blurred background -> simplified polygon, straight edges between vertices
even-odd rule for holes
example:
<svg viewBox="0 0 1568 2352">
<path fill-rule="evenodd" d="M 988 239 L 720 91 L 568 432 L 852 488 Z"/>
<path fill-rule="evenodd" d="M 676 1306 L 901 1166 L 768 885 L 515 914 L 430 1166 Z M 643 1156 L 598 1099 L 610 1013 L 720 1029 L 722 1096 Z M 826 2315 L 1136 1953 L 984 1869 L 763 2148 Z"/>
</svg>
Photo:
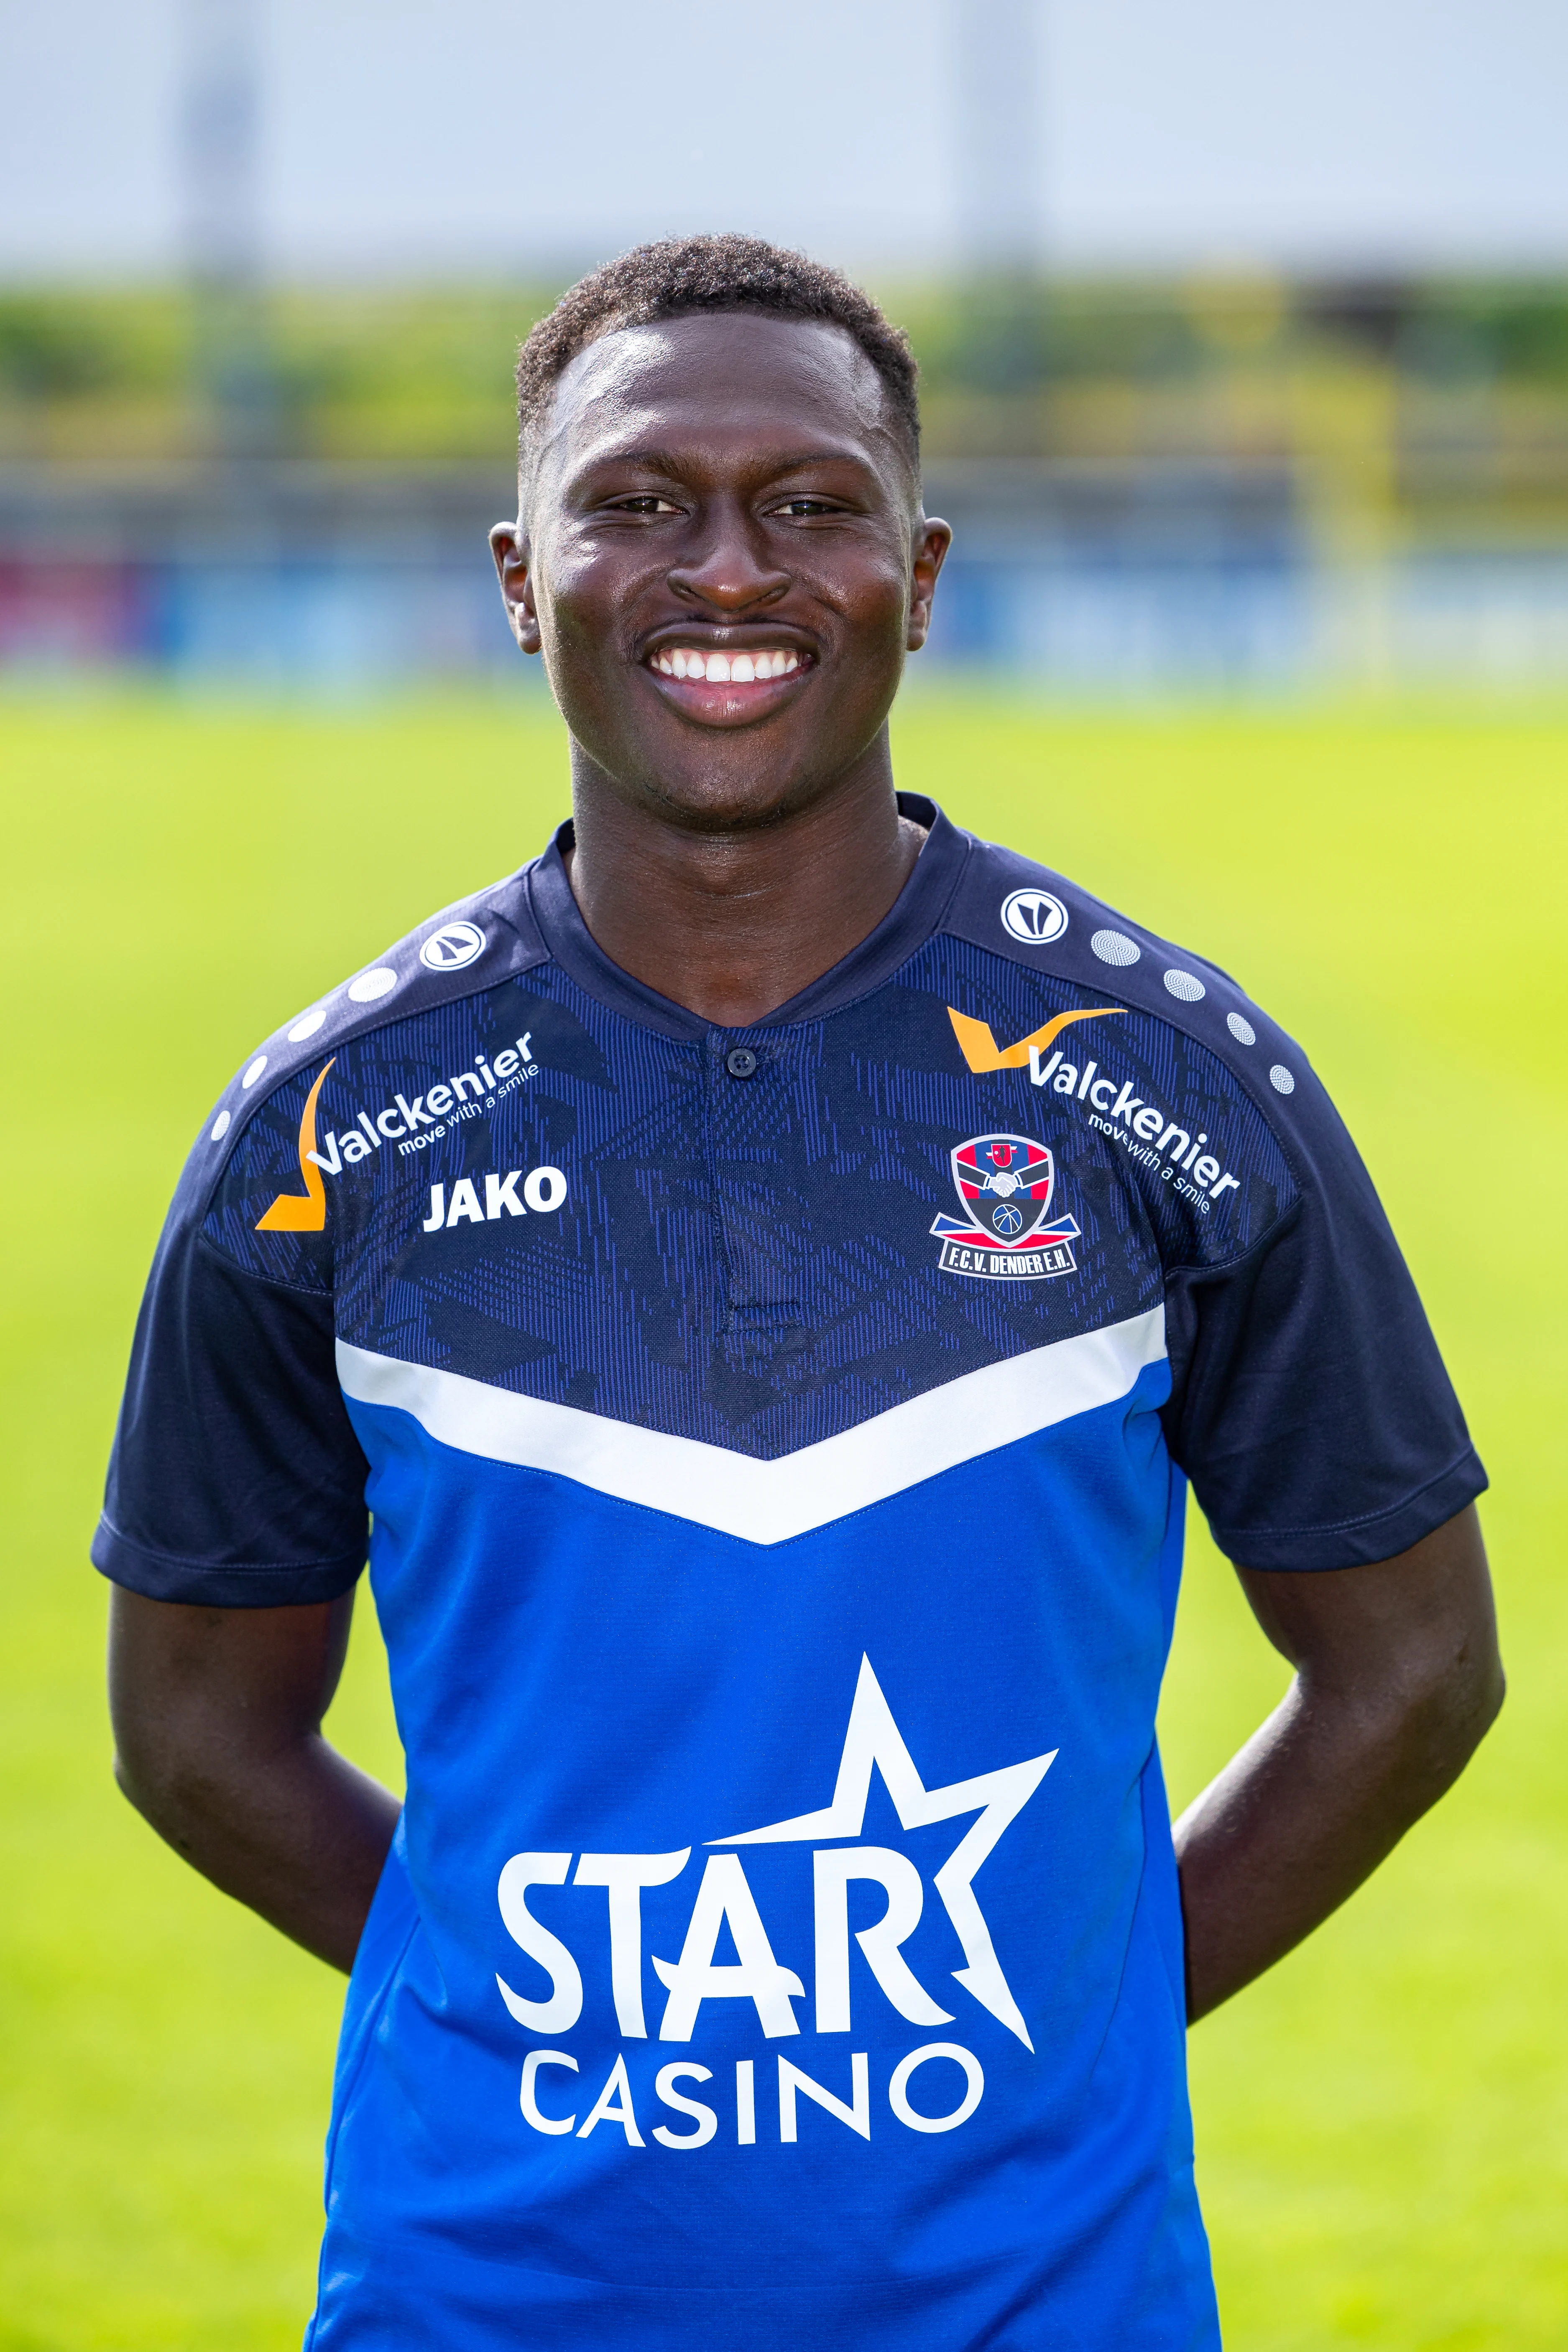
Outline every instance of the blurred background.
<svg viewBox="0 0 1568 2352">
<path fill-rule="evenodd" d="M 1568 1223 L 1568 8 L 1542 0 L 799 0 L 785 13 L 520 0 L 82 0 L 0 12 L 0 2352 L 286 2352 L 310 2312 L 339 1980 L 190 1874 L 114 1793 L 101 1679 L 106 1591 L 86 1560 L 141 1286 L 184 1154 L 255 1043 L 429 914 L 531 856 L 569 804 L 565 740 L 538 671 L 512 651 L 481 535 L 514 502 L 510 370 L 517 339 L 576 272 L 645 236 L 735 226 L 792 240 L 858 274 L 910 329 L 924 373 L 931 502 L 959 527 L 935 631 L 892 720 L 900 780 L 1229 968 L 1300 1041 L 1348 1118 L 1408 1255 L 1495 1484 L 1482 1508 L 1500 1589 L 1510 1705 L 1459 1787 L 1333 1921 L 1192 2037 L 1198 2162 L 1230 2352 L 1562 2352 L 1568 2340 L 1568 1455 L 1561 1433 Z M 1185 1803 L 1281 1696 L 1287 1680 L 1196 1518 L 1159 1729 L 1173 1803 Z M 396 1786 L 402 1760 L 368 1594 L 328 1734 Z"/>
<path fill-rule="evenodd" d="M 1505 690 L 1568 675 L 1568 14 L 1549 0 L 1323 0 L 1309 12 L 1195 0 L 797 0 L 788 17 L 647 9 L 623 0 L 552 10 L 514 1 L 79 0 L 69 10 L 11 10 L 0 33 L 0 663 L 25 674 L 79 668 L 342 689 L 516 670 L 476 543 L 512 502 L 508 368 L 518 336 L 580 270 L 637 239 L 704 225 L 742 227 L 806 247 L 860 275 L 913 334 L 924 373 L 930 503 L 960 529 L 928 667 L 1007 673 L 1090 695 L 1465 684 Z"/>
</svg>

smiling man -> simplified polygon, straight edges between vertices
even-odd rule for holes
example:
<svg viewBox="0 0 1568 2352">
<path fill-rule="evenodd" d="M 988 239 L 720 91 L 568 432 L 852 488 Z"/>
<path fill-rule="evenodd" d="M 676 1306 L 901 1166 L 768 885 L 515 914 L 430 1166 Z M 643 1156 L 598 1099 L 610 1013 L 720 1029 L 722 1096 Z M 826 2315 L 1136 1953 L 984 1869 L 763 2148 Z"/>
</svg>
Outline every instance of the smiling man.
<svg viewBox="0 0 1568 2352">
<path fill-rule="evenodd" d="M 1501 1696 L 1476 1496 L 1485 1480 L 1368 1177 L 1302 1053 L 1222 971 L 894 789 L 887 723 L 906 653 L 922 645 L 949 532 L 921 512 L 913 367 L 902 337 L 837 275 L 748 239 L 705 238 L 639 250 L 581 283 L 531 334 L 521 358 L 521 508 L 493 537 L 505 605 L 521 648 L 542 653 L 571 734 L 574 815 L 542 858 L 439 916 L 266 1042 L 221 1097 L 180 1184 L 144 1303 L 95 1559 L 116 1584 L 110 1671 L 121 1786 L 197 1868 L 351 1977 L 334 2101 L 315 2350 L 842 2351 L 1197 2352 L 1218 2340 L 1184 2095 L 1184 2027 L 1287 1952 L 1358 1885 L 1461 1769 Z M 1191 1485 L 1295 1681 L 1279 1709 L 1172 1834 L 1152 1738 Z M 404 1811 L 321 1739 L 368 1539 L 408 1767 Z"/>
</svg>

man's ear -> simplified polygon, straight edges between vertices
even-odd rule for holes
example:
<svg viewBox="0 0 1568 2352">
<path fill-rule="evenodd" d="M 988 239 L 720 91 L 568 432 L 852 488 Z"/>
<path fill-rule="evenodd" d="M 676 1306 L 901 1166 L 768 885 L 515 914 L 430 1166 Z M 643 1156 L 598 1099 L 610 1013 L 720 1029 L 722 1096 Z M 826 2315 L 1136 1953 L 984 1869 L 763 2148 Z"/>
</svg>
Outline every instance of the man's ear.
<svg viewBox="0 0 1568 2352">
<path fill-rule="evenodd" d="M 952 528 L 941 520 L 921 518 L 917 525 L 911 575 L 911 591 L 906 646 L 910 652 L 921 649 L 929 633 L 937 579 L 952 539 Z"/>
<path fill-rule="evenodd" d="M 489 542 L 509 624 L 519 647 L 526 655 L 540 653 L 541 636 L 532 593 L 531 549 L 521 520 L 499 522 L 489 531 Z"/>
</svg>

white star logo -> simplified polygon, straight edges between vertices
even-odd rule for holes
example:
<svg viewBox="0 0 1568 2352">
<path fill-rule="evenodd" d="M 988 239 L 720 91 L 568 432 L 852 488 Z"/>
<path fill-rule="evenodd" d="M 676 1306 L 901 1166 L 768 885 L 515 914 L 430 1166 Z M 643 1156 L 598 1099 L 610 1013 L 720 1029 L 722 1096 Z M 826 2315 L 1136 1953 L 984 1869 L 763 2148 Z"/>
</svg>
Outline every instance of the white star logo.
<svg viewBox="0 0 1568 2352">
<path fill-rule="evenodd" d="M 974 1812 L 978 1816 L 933 1879 L 963 1948 L 967 1965 L 952 1971 L 955 1979 L 1032 2051 L 1033 2043 L 1007 1983 L 972 1885 L 975 1874 L 1040 1784 L 1058 1750 L 932 1790 L 925 1789 L 868 1658 L 863 1657 L 832 1801 L 818 1811 L 708 1843 L 725 1846 L 858 1839 L 862 1832 L 873 1765 L 878 1769 L 901 1824 L 907 1831 Z"/>
</svg>

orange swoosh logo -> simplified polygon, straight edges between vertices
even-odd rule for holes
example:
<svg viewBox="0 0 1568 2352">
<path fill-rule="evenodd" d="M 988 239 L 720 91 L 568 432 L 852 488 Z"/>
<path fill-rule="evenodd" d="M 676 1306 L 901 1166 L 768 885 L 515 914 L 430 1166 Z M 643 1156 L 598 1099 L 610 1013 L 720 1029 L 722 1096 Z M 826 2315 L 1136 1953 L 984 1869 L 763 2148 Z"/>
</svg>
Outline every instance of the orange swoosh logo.
<svg viewBox="0 0 1568 2352">
<path fill-rule="evenodd" d="M 1030 1035 L 1005 1047 L 997 1047 L 988 1024 L 948 1008 L 948 1013 L 959 1046 L 971 1071 L 978 1075 L 1028 1066 L 1032 1048 L 1043 1054 L 1068 1025 L 1086 1019 L 1123 1016 L 1122 1008 L 1081 1008 L 1060 1013 Z"/>
<path fill-rule="evenodd" d="M 321 1171 L 308 1156 L 315 1150 L 317 1139 L 315 1118 L 317 1102 L 324 1079 L 335 1061 L 335 1055 L 323 1067 L 306 1098 L 299 1131 L 299 1155 L 300 1171 L 306 1190 L 304 1197 L 281 1192 L 258 1222 L 256 1231 L 321 1232 L 326 1226 L 326 1200 Z"/>
</svg>

